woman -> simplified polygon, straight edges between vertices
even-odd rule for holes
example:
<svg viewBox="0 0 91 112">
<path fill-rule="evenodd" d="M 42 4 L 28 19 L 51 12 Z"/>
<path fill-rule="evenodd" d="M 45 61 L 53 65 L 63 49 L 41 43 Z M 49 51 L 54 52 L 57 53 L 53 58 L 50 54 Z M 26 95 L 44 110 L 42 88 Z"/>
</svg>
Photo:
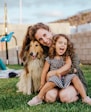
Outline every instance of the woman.
<svg viewBox="0 0 91 112">
<path fill-rule="evenodd" d="M 74 85 L 74 86 L 78 91 L 78 92 L 82 98 L 82 100 L 83 102 L 88 104 L 91 105 L 91 98 L 86 95 L 86 92 L 84 88 L 82 83 L 76 74 L 63 74 L 57 73 L 58 69 L 60 69 L 65 63 L 66 58 L 70 57 L 69 56 L 74 54 L 74 49 L 73 45 L 70 41 L 66 35 L 62 34 L 57 34 L 55 35 L 54 35 L 52 44 L 49 50 L 49 55 L 45 60 L 45 62 L 41 76 L 42 78 L 41 82 L 42 81 L 44 81 L 44 85 L 41 89 L 39 93 L 28 102 L 28 105 L 33 106 L 40 104 L 41 104 L 46 93 L 51 89 L 55 87 L 59 87 L 60 89 L 65 88 L 67 88 L 70 84 Z M 46 76 L 48 76 L 48 75 L 53 69 L 55 72 L 56 73 L 51 75 L 53 76 L 49 76 L 46 82 Z M 70 65 L 71 67 L 71 62 L 69 63 Z M 80 89 L 78 88 L 80 85 Z"/>
<path fill-rule="evenodd" d="M 28 38 L 27 39 L 27 34 L 23 43 L 22 49 L 23 48 L 21 51 L 21 59 L 23 60 L 24 53 L 26 48 L 27 48 L 28 44 L 27 43 L 33 39 L 35 39 L 40 42 L 44 49 L 44 52 L 47 56 L 48 50 L 48 49 L 51 45 L 52 43 L 52 39 L 54 34 L 51 31 L 48 26 L 42 23 L 37 23 L 39 24 L 36 24 L 32 26 L 31 27 L 29 30 L 28 34 Z M 45 96 L 45 101 L 48 102 L 52 102 L 56 101 L 57 97 L 59 97 L 62 103 L 63 102 L 72 102 L 77 101 L 77 97 L 78 93 L 74 87 L 75 86 L 70 86 L 64 89 L 59 90 L 56 88 L 53 89 L 47 92 Z M 76 55 L 72 56 L 71 58 L 72 59 L 68 58 L 67 57 L 66 64 L 64 66 L 59 69 L 59 70 L 61 74 L 65 74 L 65 73 L 69 72 L 70 67 L 69 63 L 71 59 L 72 60 L 72 67 L 70 72 L 72 73 L 76 73 L 82 82 L 84 86 L 84 87 L 86 91 L 87 85 L 86 87 L 86 82 L 83 75 L 82 71 L 80 69 L 79 65 L 79 61 Z M 51 70 L 50 75 L 54 73 L 54 71 L 52 71 Z M 42 86 L 42 83 L 41 84 Z"/>
</svg>

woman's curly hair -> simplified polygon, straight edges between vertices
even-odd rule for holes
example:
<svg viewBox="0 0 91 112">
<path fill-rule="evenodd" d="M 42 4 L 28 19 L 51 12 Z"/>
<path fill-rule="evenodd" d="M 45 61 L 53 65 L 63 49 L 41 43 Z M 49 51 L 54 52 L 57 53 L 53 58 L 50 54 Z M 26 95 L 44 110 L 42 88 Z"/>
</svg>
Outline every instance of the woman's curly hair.
<svg viewBox="0 0 91 112">
<path fill-rule="evenodd" d="M 69 39 L 67 36 L 68 35 L 62 34 L 57 34 L 53 36 L 53 41 L 51 47 L 49 49 L 49 56 L 50 58 L 54 58 L 55 55 L 56 57 L 56 50 L 55 46 L 57 41 L 60 37 L 64 37 L 67 41 L 67 47 L 66 51 L 63 55 L 64 61 L 66 57 L 69 56 L 72 58 L 74 54 L 75 53 L 73 44 Z"/>
</svg>

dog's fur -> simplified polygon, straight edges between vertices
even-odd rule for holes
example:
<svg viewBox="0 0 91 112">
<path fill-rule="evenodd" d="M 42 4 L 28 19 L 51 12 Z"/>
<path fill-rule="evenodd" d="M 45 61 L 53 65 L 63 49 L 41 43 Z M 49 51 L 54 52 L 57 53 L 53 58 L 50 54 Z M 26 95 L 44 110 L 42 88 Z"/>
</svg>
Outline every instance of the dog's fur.
<svg viewBox="0 0 91 112">
<path fill-rule="evenodd" d="M 41 74 L 43 68 L 44 62 L 43 48 L 41 46 L 37 41 L 31 41 L 29 47 L 28 45 L 29 49 L 26 53 L 26 57 L 27 57 L 25 62 L 25 66 L 23 72 L 21 73 L 19 82 L 17 83 L 18 91 L 19 92 L 23 92 L 23 94 L 27 94 L 29 95 L 34 92 L 37 92 L 40 86 Z"/>
</svg>

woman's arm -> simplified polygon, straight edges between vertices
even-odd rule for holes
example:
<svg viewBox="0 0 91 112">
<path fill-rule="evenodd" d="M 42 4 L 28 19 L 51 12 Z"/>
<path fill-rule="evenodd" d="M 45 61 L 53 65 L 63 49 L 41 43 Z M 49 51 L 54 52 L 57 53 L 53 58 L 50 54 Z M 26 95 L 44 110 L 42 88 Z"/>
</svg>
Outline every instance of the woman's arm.
<svg viewBox="0 0 91 112">
<path fill-rule="evenodd" d="M 41 83 L 40 90 L 42 88 L 45 83 L 46 79 L 46 76 L 48 72 L 50 65 L 46 60 L 42 71 L 41 78 Z"/>
<path fill-rule="evenodd" d="M 74 71 L 76 71 L 80 68 L 79 64 L 80 66 L 80 61 L 77 55 L 78 54 L 74 54 L 72 58 L 72 64 L 71 71 L 69 72 L 74 73 L 76 72 Z"/>
</svg>

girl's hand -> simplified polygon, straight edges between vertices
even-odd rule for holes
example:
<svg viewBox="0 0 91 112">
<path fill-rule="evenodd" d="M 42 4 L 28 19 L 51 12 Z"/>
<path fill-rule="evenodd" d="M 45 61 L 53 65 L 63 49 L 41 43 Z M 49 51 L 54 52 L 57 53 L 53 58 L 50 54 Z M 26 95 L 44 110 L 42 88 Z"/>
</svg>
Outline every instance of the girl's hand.
<svg viewBox="0 0 91 112">
<path fill-rule="evenodd" d="M 56 75 L 56 71 L 54 70 L 50 71 L 47 73 L 47 79 L 52 76 L 55 75 Z"/>
<path fill-rule="evenodd" d="M 57 70 L 51 70 L 53 71 L 49 71 L 47 75 L 47 81 L 51 76 L 55 75 L 59 77 L 61 76 L 58 72 Z"/>
<path fill-rule="evenodd" d="M 39 88 L 39 92 L 41 90 L 44 85 L 45 84 L 41 84 Z"/>
<path fill-rule="evenodd" d="M 59 71 L 60 70 L 56 70 L 56 75 L 59 77 L 61 77 L 61 75 Z"/>
<path fill-rule="evenodd" d="M 40 91 L 42 89 L 43 85 L 40 85 L 39 90 Z"/>
</svg>

